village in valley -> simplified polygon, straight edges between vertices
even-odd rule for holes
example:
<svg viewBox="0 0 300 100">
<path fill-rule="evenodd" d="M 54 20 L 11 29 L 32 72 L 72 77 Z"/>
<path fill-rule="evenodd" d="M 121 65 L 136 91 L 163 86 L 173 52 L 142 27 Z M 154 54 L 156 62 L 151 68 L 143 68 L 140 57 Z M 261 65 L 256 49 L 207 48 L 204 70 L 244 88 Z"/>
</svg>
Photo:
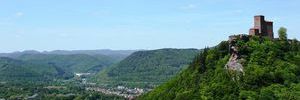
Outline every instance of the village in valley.
<svg viewBox="0 0 300 100">
<path fill-rule="evenodd" d="M 75 77 L 78 82 L 83 86 L 84 86 L 86 91 L 93 91 L 101 93 L 108 95 L 113 95 L 123 97 L 128 99 L 132 99 L 137 97 L 138 96 L 142 95 L 144 93 L 153 90 L 151 89 L 134 88 L 131 88 L 119 85 L 120 86 L 110 87 L 109 87 L 101 85 L 97 85 L 96 83 L 88 82 L 87 78 L 91 77 L 91 73 L 74 73 L 76 77 Z"/>
</svg>

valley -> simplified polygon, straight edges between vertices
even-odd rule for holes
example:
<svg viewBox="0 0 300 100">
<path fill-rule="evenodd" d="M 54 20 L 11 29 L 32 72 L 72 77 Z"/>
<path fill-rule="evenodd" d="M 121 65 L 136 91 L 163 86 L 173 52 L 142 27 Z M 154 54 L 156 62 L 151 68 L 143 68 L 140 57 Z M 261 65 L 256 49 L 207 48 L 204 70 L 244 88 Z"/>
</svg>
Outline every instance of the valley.
<svg viewBox="0 0 300 100">
<path fill-rule="evenodd" d="M 146 50 L 131 52 L 115 52 L 115 54 L 110 53 L 94 54 L 81 51 L 80 53 L 71 51 L 49 52 L 37 52 L 29 51 L 13 53 L 0 54 L 0 68 L 2 91 L 0 91 L 0 97 L 8 99 L 27 99 L 66 98 L 88 98 L 87 95 L 91 93 L 96 95 L 94 96 L 98 98 L 106 98 L 132 99 L 150 91 L 157 86 L 163 83 L 175 75 L 183 69 L 191 62 L 193 58 L 200 51 L 196 49 L 161 49 L 157 50 Z M 153 75 L 149 75 L 150 72 Z"/>
</svg>

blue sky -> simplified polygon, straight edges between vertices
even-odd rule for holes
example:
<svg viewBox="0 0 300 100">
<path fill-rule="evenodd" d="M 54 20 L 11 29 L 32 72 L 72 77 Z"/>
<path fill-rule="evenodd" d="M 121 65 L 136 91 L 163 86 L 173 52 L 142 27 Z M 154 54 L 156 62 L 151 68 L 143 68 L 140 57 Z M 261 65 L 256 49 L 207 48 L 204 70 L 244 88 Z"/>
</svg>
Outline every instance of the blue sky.
<svg viewBox="0 0 300 100">
<path fill-rule="evenodd" d="M 285 26 L 288 30 L 288 37 L 300 39 L 300 31 L 298 30 L 300 21 L 300 1 L 298 0 L 231 0 L 0 0 L 0 52 L 7 52 L 27 50 L 37 50 L 41 51 L 48 50 L 71 50 L 104 49 L 148 49 L 171 48 L 202 48 L 206 46 L 213 46 L 226 39 L 229 35 L 241 33 L 248 33 L 248 29 L 253 26 L 253 15 L 265 15 L 267 20 L 274 21 L 274 31 L 277 38 L 277 31 L 280 26 Z"/>
</svg>

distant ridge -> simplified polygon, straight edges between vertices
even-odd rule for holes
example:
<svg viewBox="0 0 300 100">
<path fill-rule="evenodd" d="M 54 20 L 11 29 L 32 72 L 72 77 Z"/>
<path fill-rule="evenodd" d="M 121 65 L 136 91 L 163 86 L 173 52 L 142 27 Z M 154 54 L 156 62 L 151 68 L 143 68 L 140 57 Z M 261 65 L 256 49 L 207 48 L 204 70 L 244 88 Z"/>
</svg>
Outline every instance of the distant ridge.
<svg viewBox="0 0 300 100">
<path fill-rule="evenodd" d="M 113 57 L 123 58 L 128 56 L 134 52 L 139 51 L 137 50 L 116 50 L 104 49 L 101 49 L 97 50 L 57 50 L 49 51 L 45 51 L 39 52 L 41 51 L 32 50 L 18 51 L 10 53 L 0 53 L 0 57 L 5 57 L 16 58 L 22 55 L 27 54 L 51 54 L 64 55 L 81 54 L 85 54 L 93 56 L 96 55 L 103 55 Z"/>
</svg>

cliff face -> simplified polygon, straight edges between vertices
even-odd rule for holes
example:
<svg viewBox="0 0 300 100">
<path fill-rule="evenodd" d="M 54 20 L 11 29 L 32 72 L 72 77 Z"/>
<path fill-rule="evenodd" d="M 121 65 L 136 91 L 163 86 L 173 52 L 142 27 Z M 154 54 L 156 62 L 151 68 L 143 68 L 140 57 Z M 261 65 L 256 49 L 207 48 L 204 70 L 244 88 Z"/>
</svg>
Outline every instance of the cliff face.
<svg viewBox="0 0 300 100">
<path fill-rule="evenodd" d="M 230 56 L 229 60 L 225 66 L 225 70 L 226 69 L 233 72 L 243 73 L 244 75 L 244 69 L 242 63 L 243 59 L 242 59 L 240 54 L 239 49 L 240 48 L 237 43 L 238 40 L 247 41 L 249 40 L 249 37 L 246 35 L 232 35 L 234 36 L 230 36 L 228 42 L 229 42 L 229 46 Z"/>
<path fill-rule="evenodd" d="M 237 58 L 240 57 L 236 54 L 231 54 L 230 58 L 228 62 L 225 66 L 226 69 L 235 71 L 240 72 L 244 72 L 243 69 L 243 67 L 241 63 L 240 64 L 240 59 Z"/>
<path fill-rule="evenodd" d="M 244 68 L 242 64 L 242 63 L 244 60 L 241 56 L 239 49 L 240 49 L 240 48 L 237 42 L 240 40 L 244 41 L 248 41 L 249 39 L 248 35 L 232 35 L 234 36 L 230 36 L 228 41 L 229 45 L 230 57 L 226 65 L 225 64 L 225 69 L 227 69 L 229 74 L 231 77 L 233 81 L 240 80 L 240 77 L 245 74 L 244 72 Z"/>
</svg>

